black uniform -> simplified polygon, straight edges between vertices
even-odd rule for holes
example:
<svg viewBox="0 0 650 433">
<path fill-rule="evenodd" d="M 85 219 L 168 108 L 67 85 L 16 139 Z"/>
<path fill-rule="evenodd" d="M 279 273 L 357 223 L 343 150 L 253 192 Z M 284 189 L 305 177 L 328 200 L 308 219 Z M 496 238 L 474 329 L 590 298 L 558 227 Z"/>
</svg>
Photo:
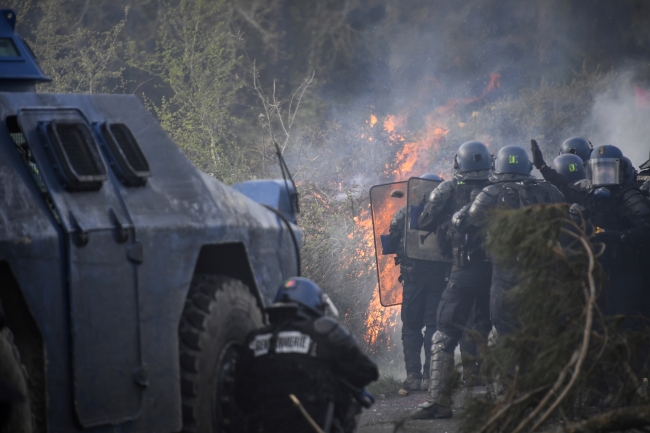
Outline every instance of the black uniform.
<svg viewBox="0 0 650 433">
<path fill-rule="evenodd" d="M 456 178 L 442 182 L 431 194 L 418 223 L 422 230 L 437 232 L 437 238 L 448 245 L 442 245 L 442 250 L 447 251 L 454 259 L 448 284 L 443 293 L 437 316 L 437 330 L 449 338 L 445 350 L 452 353 L 457 345 L 468 322 L 474 312 L 473 329 L 481 333 L 486 339 L 492 326 L 489 315 L 489 296 L 492 267 L 482 248 L 482 241 L 479 237 L 462 234 L 450 229 L 451 216 L 466 205 L 486 186 L 491 182 L 487 180 L 462 180 Z"/>
<path fill-rule="evenodd" d="M 322 428 L 325 424 L 329 405 L 334 403 L 334 415 L 330 432 L 354 431 L 354 415 L 360 411 L 353 403 L 351 390 L 340 379 L 357 388 L 361 388 L 378 378 L 378 368 L 359 348 L 353 336 L 335 320 L 328 317 L 313 319 L 306 316 L 291 316 L 282 321 L 252 332 L 246 339 L 241 358 L 237 365 L 237 389 L 236 396 L 238 404 L 247 415 L 248 432 L 299 432 L 312 433 L 313 429 L 290 399 L 290 393 L 296 396 L 316 423 Z"/>
<path fill-rule="evenodd" d="M 554 169 L 545 165 L 539 169 L 545 180 L 557 187 L 564 196 L 567 203 L 574 203 L 583 204 L 587 194 L 587 192 L 584 187 L 589 181 L 584 180 L 573 183 L 569 182 L 559 173 Z"/>
<path fill-rule="evenodd" d="M 647 278 L 648 259 L 650 251 L 650 206 L 646 198 L 632 183 L 608 188 L 611 192 L 611 199 L 600 204 L 594 197 L 594 188 L 589 188 L 588 181 L 584 187 L 586 192 L 584 206 L 591 223 L 605 232 L 594 235 L 593 242 L 605 242 L 606 250 L 600 260 L 609 278 L 609 283 L 605 293 L 605 311 L 607 315 L 624 314 L 630 316 L 642 315 L 650 319 L 650 292 Z M 633 327 L 637 321 L 630 317 L 626 320 L 625 325 Z"/>
<path fill-rule="evenodd" d="M 472 204 L 465 207 L 454 219 L 454 224 L 458 231 L 468 233 L 486 226 L 488 222 L 488 211 L 497 207 L 515 209 L 535 204 L 564 202 L 564 197 L 558 188 L 547 182 L 542 182 L 529 176 L 508 174 L 494 174 L 493 178 L 494 184 L 487 187 L 479 194 Z M 505 294 L 517 284 L 519 269 L 507 268 L 497 262 L 493 263 L 492 283 L 490 293 L 490 311 L 492 322 L 501 336 L 511 333 L 516 324 L 516 318 L 512 307 L 503 301 Z"/>
<path fill-rule="evenodd" d="M 424 377 L 428 377 L 431 352 L 431 345 L 432 337 L 436 330 L 436 314 L 443 291 L 447 283 L 449 264 L 409 259 L 404 256 L 404 242 L 406 211 L 405 206 L 396 213 L 391 221 L 389 232 L 391 239 L 391 243 L 396 245 L 397 254 L 396 261 L 400 266 L 400 280 L 403 285 L 403 294 L 401 307 L 402 333 L 402 339 L 407 375 L 414 378 L 421 378 L 424 370 Z M 425 354 L 425 364 L 421 366 L 421 353 L 423 346 Z M 421 330 L 426 326 L 424 336 Z"/>
</svg>

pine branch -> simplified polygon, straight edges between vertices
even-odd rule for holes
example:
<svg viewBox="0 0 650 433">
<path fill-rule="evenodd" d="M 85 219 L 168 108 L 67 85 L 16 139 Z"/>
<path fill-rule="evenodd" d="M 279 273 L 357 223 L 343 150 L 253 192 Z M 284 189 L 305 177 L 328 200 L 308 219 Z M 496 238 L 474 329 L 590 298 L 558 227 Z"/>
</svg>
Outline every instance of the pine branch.
<svg viewBox="0 0 650 433">
<path fill-rule="evenodd" d="M 560 428 L 544 433 L 602 433 L 622 431 L 633 429 L 639 429 L 645 427 L 650 426 L 650 404 L 621 408 L 593 417 L 585 421 Z"/>
</svg>

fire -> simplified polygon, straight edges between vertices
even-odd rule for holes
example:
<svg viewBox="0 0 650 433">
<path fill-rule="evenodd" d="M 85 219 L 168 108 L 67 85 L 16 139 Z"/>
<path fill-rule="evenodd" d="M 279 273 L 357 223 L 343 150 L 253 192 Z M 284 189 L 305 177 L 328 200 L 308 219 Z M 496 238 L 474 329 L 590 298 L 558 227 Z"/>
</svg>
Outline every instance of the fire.
<svg viewBox="0 0 650 433">
<path fill-rule="evenodd" d="M 396 120 L 394 115 L 387 115 L 384 121 L 383 127 L 384 125 L 384 130 L 388 132 L 389 133 L 393 133 L 395 130 L 396 124 Z"/>
<path fill-rule="evenodd" d="M 420 175 L 428 170 L 431 159 L 431 154 L 439 148 L 440 144 L 449 131 L 449 129 L 439 123 L 438 116 L 428 116 L 425 128 L 418 139 L 414 141 L 406 143 L 401 151 L 397 152 L 395 168 L 392 173 L 395 179 L 407 179 L 411 177 Z"/>
<path fill-rule="evenodd" d="M 405 193 L 407 180 L 430 170 L 432 162 L 440 158 L 439 149 L 449 131 L 446 122 L 463 107 L 470 106 L 481 102 L 492 92 L 502 88 L 500 75 L 494 72 L 490 77 L 488 84 L 480 95 L 467 98 L 450 99 L 444 104 L 425 117 L 424 127 L 413 135 L 406 129 L 408 113 L 399 115 L 386 115 L 382 122 L 384 137 L 389 145 L 400 146 L 395 155 L 394 162 L 386 165 L 385 176 L 388 182 L 400 182 L 390 188 L 397 188 L 400 184 Z M 384 307 L 401 303 L 402 287 L 398 281 L 399 267 L 394 265 L 394 255 L 379 255 L 377 261 L 378 276 L 383 286 L 375 286 L 372 299 L 368 307 L 365 320 L 366 328 L 364 339 L 371 352 L 376 352 L 381 348 L 395 347 L 389 336 L 400 327 L 399 309 Z M 372 215 L 375 221 L 374 233 L 369 211 L 364 210 L 354 221 L 361 232 L 363 241 L 357 248 L 357 255 L 366 257 L 375 253 L 375 245 L 381 251 L 380 234 L 388 234 L 390 222 L 393 216 L 407 201 L 389 197 L 389 188 L 385 188 L 385 197 L 373 197 Z M 375 114 L 371 114 L 366 123 L 372 128 L 380 121 Z M 375 130 L 374 139 L 380 139 Z M 461 122 L 460 127 L 466 126 Z"/>
<path fill-rule="evenodd" d="M 387 347 L 390 343 L 390 331 L 394 332 L 399 325 L 397 310 L 384 308 L 379 301 L 378 291 L 378 287 L 375 285 L 375 295 L 372 299 L 368 308 L 368 312 L 366 322 L 367 330 L 365 336 L 365 340 L 371 352 L 376 352 L 376 348 L 382 343 Z"/>
</svg>

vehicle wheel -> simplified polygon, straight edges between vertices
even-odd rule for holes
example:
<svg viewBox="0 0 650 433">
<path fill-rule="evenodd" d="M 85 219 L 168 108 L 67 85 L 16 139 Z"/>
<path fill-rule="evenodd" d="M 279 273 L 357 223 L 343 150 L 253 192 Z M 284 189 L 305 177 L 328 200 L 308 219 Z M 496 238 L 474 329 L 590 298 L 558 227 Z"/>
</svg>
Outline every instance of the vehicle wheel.
<svg viewBox="0 0 650 433">
<path fill-rule="evenodd" d="M 32 419 L 27 382 L 27 371 L 21 362 L 19 353 L 14 343 L 13 335 L 9 329 L 5 327 L 0 330 L 0 433 L 31 433 L 33 429 Z"/>
<path fill-rule="evenodd" d="M 235 431 L 239 423 L 237 419 L 237 410 L 234 404 L 234 371 L 241 345 L 249 332 L 263 325 L 262 314 L 254 297 L 247 286 L 238 280 L 223 276 L 200 274 L 194 276 L 185 305 L 179 328 L 182 406 L 183 414 L 183 432 L 202 433 Z"/>
</svg>

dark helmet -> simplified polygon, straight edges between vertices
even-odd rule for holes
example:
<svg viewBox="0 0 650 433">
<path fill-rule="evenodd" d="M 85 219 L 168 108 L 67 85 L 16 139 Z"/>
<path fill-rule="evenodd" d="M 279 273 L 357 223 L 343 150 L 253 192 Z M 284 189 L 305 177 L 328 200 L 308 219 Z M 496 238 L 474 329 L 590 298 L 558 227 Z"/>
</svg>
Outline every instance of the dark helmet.
<svg viewBox="0 0 650 433">
<path fill-rule="evenodd" d="M 562 154 L 556 157 L 552 165 L 552 168 L 562 175 L 566 180 L 572 183 L 586 178 L 586 171 L 583 165 L 583 160 L 578 155 L 570 154 Z"/>
<path fill-rule="evenodd" d="M 484 143 L 477 141 L 469 141 L 462 144 L 459 148 L 457 153 L 454 158 L 454 168 L 458 176 L 464 179 L 487 179 L 489 175 L 489 171 L 492 166 L 492 156 Z"/>
<path fill-rule="evenodd" d="M 438 181 L 442 182 L 444 179 L 439 176 L 439 175 L 431 173 L 425 173 L 418 177 L 421 179 L 431 180 Z"/>
<path fill-rule="evenodd" d="M 511 174 L 530 175 L 533 165 L 530 161 L 526 150 L 518 146 L 510 145 L 500 149 L 495 160 L 494 169 L 494 174 Z"/>
<path fill-rule="evenodd" d="M 574 154 L 578 156 L 585 162 L 590 158 L 590 155 L 593 148 L 590 141 L 582 137 L 571 137 L 563 142 L 561 146 L 559 154 Z"/>
<path fill-rule="evenodd" d="M 622 159 L 623 155 L 622 151 L 618 147 L 611 145 L 603 145 L 595 148 L 591 151 L 591 155 L 590 159 L 609 158 L 613 158 Z"/>
<path fill-rule="evenodd" d="M 624 171 L 624 183 L 628 183 L 633 184 L 636 182 L 637 175 L 637 171 L 633 165 L 630 159 L 624 156 L 622 159 L 623 160 L 625 164 Z"/>
<path fill-rule="evenodd" d="M 270 313 L 279 310 L 291 309 L 296 310 L 306 310 L 310 315 L 318 317 L 323 316 L 329 309 L 333 316 L 338 316 L 338 312 L 329 298 L 316 283 L 306 278 L 300 277 L 292 277 L 285 282 L 279 289 L 272 305 L 266 310 Z"/>
<path fill-rule="evenodd" d="M 617 147 L 612 145 L 603 145 L 592 150 L 591 157 L 586 163 L 587 171 L 587 176 L 591 181 L 592 186 L 604 186 L 619 185 L 623 183 L 625 179 L 625 168 L 626 164 L 623 159 L 624 157 L 621 150 Z"/>
</svg>

